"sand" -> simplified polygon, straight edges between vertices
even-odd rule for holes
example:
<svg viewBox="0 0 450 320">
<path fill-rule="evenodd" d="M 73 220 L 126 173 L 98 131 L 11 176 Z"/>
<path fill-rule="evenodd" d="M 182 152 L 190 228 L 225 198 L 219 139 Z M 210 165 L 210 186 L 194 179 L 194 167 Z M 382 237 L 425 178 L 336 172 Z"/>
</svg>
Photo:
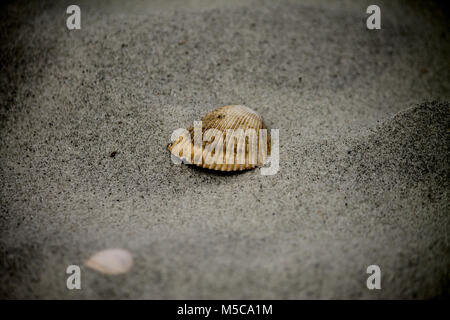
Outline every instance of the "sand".
<svg viewBox="0 0 450 320">
<path fill-rule="evenodd" d="M 0 298 L 120 299 L 367 299 L 444 298 L 449 294 L 450 247 L 449 172 L 450 75 L 448 17 L 437 5 L 399 2 L 382 3 L 382 30 L 370 31 L 365 28 L 366 1 L 325 2 L 315 1 L 150 2 L 79 2 L 82 12 L 82 30 L 68 31 L 65 25 L 67 2 L 28 3 L 24 1 L 3 6 L 1 11 L 0 146 Z M 166 148 L 173 130 L 190 125 L 208 111 L 226 104 L 244 104 L 260 113 L 270 128 L 280 129 L 280 171 L 274 176 L 261 176 L 260 169 L 234 174 L 223 174 L 173 164 Z M 132 252 L 135 264 L 129 273 L 116 276 L 103 275 L 82 265 L 95 251 L 119 247 Z M 81 290 L 66 289 L 66 267 L 74 264 L 82 267 Z M 381 290 L 366 289 L 366 267 L 375 264 L 382 270 Z"/>
</svg>

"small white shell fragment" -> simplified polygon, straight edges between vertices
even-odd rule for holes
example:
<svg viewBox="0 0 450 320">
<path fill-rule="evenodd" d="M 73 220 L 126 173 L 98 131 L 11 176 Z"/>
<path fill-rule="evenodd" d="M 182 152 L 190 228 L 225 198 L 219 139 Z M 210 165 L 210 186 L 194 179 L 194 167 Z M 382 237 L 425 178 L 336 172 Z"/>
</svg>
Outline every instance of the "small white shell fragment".
<svg viewBox="0 0 450 320">
<path fill-rule="evenodd" d="M 129 271 L 133 265 L 133 257 L 129 251 L 122 249 L 114 248 L 100 251 L 91 256 L 91 257 L 84 262 L 85 266 L 102 273 L 112 275 L 122 274 Z"/>
</svg>

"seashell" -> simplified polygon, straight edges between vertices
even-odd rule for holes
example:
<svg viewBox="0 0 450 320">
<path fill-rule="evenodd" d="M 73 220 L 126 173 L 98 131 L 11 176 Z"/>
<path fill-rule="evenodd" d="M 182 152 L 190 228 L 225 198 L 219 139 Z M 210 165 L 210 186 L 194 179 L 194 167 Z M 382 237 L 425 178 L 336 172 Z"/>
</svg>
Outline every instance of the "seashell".
<svg viewBox="0 0 450 320">
<path fill-rule="evenodd" d="M 255 111 L 247 107 L 240 105 L 230 105 L 221 107 L 210 112 L 201 119 L 201 128 L 199 123 L 194 122 L 194 127 L 184 130 L 182 135 L 176 136 L 173 143 L 169 144 L 168 148 L 175 157 L 180 159 L 189 164 L 193 164 L 203 168 L 222 171 L 234 171 L 250 169 L 263 165 L 267 160 L 270 155 L 270 136 L 265 125 L 262 117 Z"/>
<path fill-rule="evenodd" d="M 131 254 L 127 251 L 123 249 L 105 249 L 107 250 L 100 251 L 91 256 L 84 264 L 88 267 L 92 269 L 106 274 L 113 275 L 125 273 L 130 270 L 133 264 L 133 258 Z"/>
</svg>

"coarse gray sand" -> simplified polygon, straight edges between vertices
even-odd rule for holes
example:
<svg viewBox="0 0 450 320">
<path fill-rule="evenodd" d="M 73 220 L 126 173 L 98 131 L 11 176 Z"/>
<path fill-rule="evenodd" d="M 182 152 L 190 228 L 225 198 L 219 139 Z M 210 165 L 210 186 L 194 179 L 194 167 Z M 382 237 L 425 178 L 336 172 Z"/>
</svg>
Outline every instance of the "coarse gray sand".
<svg viewBox="0 0 450 320">
<path fill-rule="evenodd" d="M 448 16 L 437 5 L 398 1 L 378 2 L 382 10 L 382 29 L 370 31 L 365 28 L 367 1 L 206 1 L 163 2 L 78 1 L 82 11 L 82 30 L 68 31 L 65 24 L 67 1 L 30 3 L 24 1 L 4 5 L 1 10 L 0 147 L 0 298 L 49 298 L 252 299 L 345 298 L 372 299 L 448 297 L 450 284 L 449 205 L 450 54 Z M 173 130 L 190 125 L 208 111 L 226 104 L 244 104 L 260 113 L 269 127 L 280 129 L 280 170 L 275 176 L 262 176 L 259 169 L 233 174 L 222 174 L 171 163 L 167 145 Z M 83 266 L 83 261 L 98 250 L 116 247 L 127 249 L 134 255 L 135 266 L 126 275 L 105 276 Z M 82 267 L 82 290 L 66 289 L 66 266 L 74 264 Z M 381 266 L 382 290 L 366 289 L 366 267 L 373 264 Z"/>
</svg>

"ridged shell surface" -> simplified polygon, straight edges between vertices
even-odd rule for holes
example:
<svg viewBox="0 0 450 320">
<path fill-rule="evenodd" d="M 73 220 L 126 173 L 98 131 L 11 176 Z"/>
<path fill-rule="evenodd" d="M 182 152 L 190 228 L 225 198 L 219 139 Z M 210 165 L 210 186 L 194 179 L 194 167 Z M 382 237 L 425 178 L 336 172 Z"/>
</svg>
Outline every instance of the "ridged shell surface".
<svg viewBox="0 0 450 320">
<path fill-rule="evenodd" d="M 188 163 L 209 169 L 223 171 L 234 171 L 250 169 L 263 165 L 270 154 L 270 136 L 262 118 L 258 113 L 247 107 L 240 105 L 230 105 L 221 107 L 210 112 L 201 119 L 201 137 L 199 137 L 200 127 L 196 130 L 192 127 L 188 128 L 184 135 L 180 136 L 171 144 L 168 147 L 172 154 Z"/>
</svg>

